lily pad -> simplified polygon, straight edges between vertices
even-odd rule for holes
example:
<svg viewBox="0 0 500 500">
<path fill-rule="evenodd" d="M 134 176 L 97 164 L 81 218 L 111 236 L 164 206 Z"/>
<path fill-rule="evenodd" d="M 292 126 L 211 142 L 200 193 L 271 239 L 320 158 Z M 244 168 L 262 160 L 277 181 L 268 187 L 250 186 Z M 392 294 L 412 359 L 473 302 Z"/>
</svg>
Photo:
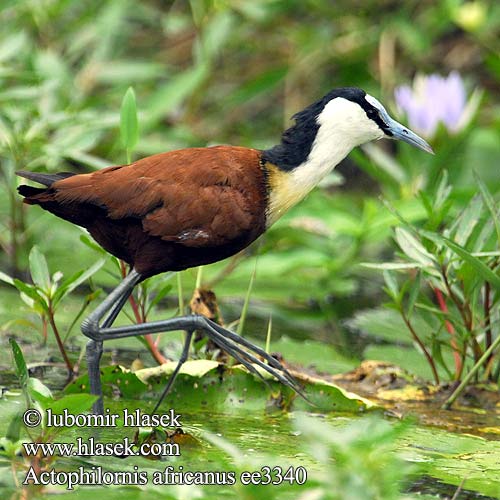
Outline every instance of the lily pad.
<svg viewBox="0 0 500 500">
<path fill-rule="evenodd" d="M 261 378 L 250 373 L 240 365 L 229 367 L 212 360 L 190 360 L 182 366 L 172 390 L 163 403 L 164 407 L 171 407 L 181 411 L 188 409 L 203 408 L 227 412 L 292 409 L 303 409 L 309 411 L 344 411 L 355 412 L 375 408 L 375 404 L 362 397 L 347 391 L 327 380 L 292 370 L 292 374 L 303 388 L 305 394 L 309 401 L 305 400 L 273 378 L 268 372 L 255 366 L 256 370 L 261 374 Z M 105 367 L 102 371 L 103 392 L 108 397 L 118 393 L 122 398 L 155 400 L 159 397 L 176 366 L 176 362 L 169 362 L 157 367 L 139 370 L 134 373 L 120 366 Z M 68 386 L 65 392 L 70 393 L 80 392 L 88 389 L 88 376 L 84 375 Z"/>
</svg>

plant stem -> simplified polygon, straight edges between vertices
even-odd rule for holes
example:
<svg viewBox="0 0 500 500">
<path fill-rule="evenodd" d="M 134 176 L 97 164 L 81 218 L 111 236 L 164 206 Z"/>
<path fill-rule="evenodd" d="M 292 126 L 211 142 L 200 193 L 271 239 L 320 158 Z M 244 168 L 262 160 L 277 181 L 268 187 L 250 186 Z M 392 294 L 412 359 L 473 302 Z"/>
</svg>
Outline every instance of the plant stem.
<svg viewBox="0 0 500 500">
<path fill-rule="evenodd" d="M 496 348 L 500 346 L 500 335 L 495 340 L 489 347 L 482 355 L 478 361 L 474 365 L 464 378 L 460 384 L 455 390 L 452 394 L 443 405 L 441 409 L 450 409 L 452 405 L 463 391 L 466 386 L 471 379 L 492 354 Z"/>
<path fill-rule="evenodd" d="M 440 383 L 439 377 L 434 361 L 432 357 L 419 337 L 413 327 L 411 323 L 404 313 L 404 311 L 400 310 L 401 315 L 404 321 L 412 336 L 422 350 L 431 368 L 436 385 Z"/>
<path fill-rule="evenodd" d="M 242 310 L 240 316 L 236 333 L 241 336 L 243 336 L 243 331 L 246 318 L 251 295 L 256 274 L 257 264 L 257 259 L 256 257 L 254 269 L 251 275 L 244 302 Z"/>
<path fill-rule="evenodd" d="M 469 333 L 472 345 L 472 349 L 474 354 L 474 359 L 476 363 L 478 361 L 482 353 L 481 349 L 473 332 L 472 325 L 472 313 L 468 304 L 462 304 L 458 299 L 452 289 L 447 277 L 446 270 L 444 264 L 441 269 L 441 274 L 443 278 L 449 296 L 454 303 L 458 310 L 462 319 L 464 326 Z"/>
<path fill-rule="evenodd" d="M 491 318 L 490 313 L 491 306 L 490 297 L 490 283 L 485 281 L 484 288 L 484 306 L 485 328 L 486 328 L 485 333 L 485 349 L 487 349 L 491 346 L 492 342 Z M 488 360 L 488 364 L 491 361 L 492 357 L 491 355 Z"/>
<path fill-rule="evenodd" d="M 265 352 L 269 354 L 270 350 L 270 345 L 272 330 L 272 315 L 270 315 L 268 323 L 268 327 L 266 337 Z"/>
<path fill-rule="evenodd" d="M 197 273 L 196 281 L 195 285 L 195 289 L 199 289 L 201 287 L 203 272 L 203 266 L 198 266 Z"/>
<path fill-rule="evenodd" d="M 70 376 L 73 376 L 74 372 L 74 368 L 66 353 L 65 349 L 56 325 L 54 319 L 54 315 L 51 304 L 49 306 L 49 310 L 48 319 L 55 336 L 59 349 L 62 355 L 69 372 Z"/>
<path fill-rule="evenodd" d="M 183 295 L 183 289 L 182 284 L 181 273 L 177 271 L 176 276 L 177 280 L 178 298 L 178 304 L 179 314 L 182 316 L 184 313 L 185 307 Z"/>
<path fill-rule="evenodd" d="M 462 369 L 462 361 L 456 339 L 456 333 L 451 322 L 447 319 L 445 319 L 445 326 L 447 330 L 451 337 L 451 342 L 450 342 L 453 352 L 454 361 L 455 365 L 455 380 L 459 380 Z M 442 292 L 438 288 L 434 288 L 434 290 L 439 306 L 441 310 L 446 315 L 448 315 L 448 309 L 444 298 Z"/>
</svg>

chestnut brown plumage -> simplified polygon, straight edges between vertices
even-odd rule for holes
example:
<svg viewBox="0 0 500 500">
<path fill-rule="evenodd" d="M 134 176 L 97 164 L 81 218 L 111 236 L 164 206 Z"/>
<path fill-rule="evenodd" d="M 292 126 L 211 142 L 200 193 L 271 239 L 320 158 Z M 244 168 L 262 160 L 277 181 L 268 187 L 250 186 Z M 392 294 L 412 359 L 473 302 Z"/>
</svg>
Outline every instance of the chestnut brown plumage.
<svg viewBox="0 0 500 500">
<path fill-rule="evenodd" d="M 28 204 L 36 204 L 60 217 L 87 229 L 94 239 L 107 251 L 131 265 L 144 278 L 167 271 L 178 271 L 191 267 L 214 262 L 236 253 L 250 244 L 265 230 L 266 194 L 265 170 L 261 164 L 259 151 L 242 147 L 219 146 L 215 147 L 187 149 L 154 155 L 129 165 L 109 167 L 92 173 L 57 178 L 44 190 L 21 185 L 19 190 Z M 20 172 L 18 174 L 36 181 L 40 180 L 36 173 Z M 45 174 L 45 182 L 50 181 L 50 176 Z"/>
<path fill-rule="evenodd" d="M 48 174 L 21 171 L 17 174 L 46 186 L 39 188 L 22 185 L 19 190 L 26 203 L 39 206 L 66 220 L 86 228 L 97 242 L 110 253 L 130 264 L 131 272 L 90 315 L 82 324 L 82 332 L 91 339 L 86 347 L 91 393 L 101 396 L 93 409 L 102 414 L 103 406 L 99 366 L 104 340 L 183 329 L 187 331 L 183 352 L 155 410 L 170 389 L 181 366 L 186 361 L 193 331 L 203 330 L 211 340 L 258 376 L 263 377 L 256 366 L 267 371 L 280 381 L 302 395 L 301 388 L 279 361 L 248 341 L 201 315 L 193 315 L 136 325 L 112 327 L 114 321 L 137 283 L 153 275 L 167 271 L 176 271 L 221 260 L 247 247 L 291 207 L 299 201 L 357 145 L 385 137 L 402 140 L 428 152 L 433 152 L 425 141 L 392 119 L 377 100 L 357 88 L 343 88 L 334 90 L 296 115 L 295 124 L 283 134 L 281 143 L 267 150 L 228 146 L 186 149 L 155 155 L 128 165 L 109 167 L 92 173 L 76 175 L 70 173 Z"/>
</svg>

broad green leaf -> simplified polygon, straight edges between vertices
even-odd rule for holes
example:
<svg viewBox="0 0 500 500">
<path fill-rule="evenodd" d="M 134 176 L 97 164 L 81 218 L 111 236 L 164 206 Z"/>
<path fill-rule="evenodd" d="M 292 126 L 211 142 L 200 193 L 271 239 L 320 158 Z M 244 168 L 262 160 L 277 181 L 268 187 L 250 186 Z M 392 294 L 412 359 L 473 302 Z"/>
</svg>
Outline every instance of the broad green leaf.
<svg viewBox="0 0 500 500">
<path fill-rule="evenodd" d="M 326 380 L 312 377 L 304 373 L 293 372 L 293 375 L 304 388 L 307 395 L 317 406 L 312 406 L 294 393 L 293 391 L 272 378 L 267 372 L 254 365 L 266 382 L 239 365 L 227 367 L 222 371 L 220 363 L 212 360 L 189 360 L 182 366 L 171 392 L 165 400 L 164 406 L 174 408 L 198 408 L 203 407 L 211 411 L 222 410 L 229 413 L 255 411 L 260 412 L 280 393 L 279 402 L 310 411 L 361 411 L 376 407 L 373 403 L 357 395 L 351 393 Z M 156 398 L 163 390 L 178 362 L 169 362 L 160 366 L 139 370 L 134 373 L 117 366 L 105 367 L 102 371 L 103 388 L 105 395 L 112 395 L 114 388 L 120 390 L 123 398 Z M 88 376 L 83 375 L 64 390 L 68 393 L 81 392 L 82 387 L 88 388 Z"/>
<path fill-rule="evenodd" d="M 29 378 L 28 380 L 27 387 L 28 393 L 32 401 L 38 403 L 42 408 L 46 408 L 46 406 L 49 402 L 53 400 L 52 394 L 49 388 L 45 385 L 37 378 Z"/>
<path fill-rule="evenodd" d="M 397 227 L 395 230 L 395 235 L 397 243 L 408 258 L 421 264 L 424 266 L 432 267 L 436 261 L 433 255 L 428 252 L 425 248 L 410 232 L 403 228 Z"/>
<path fill-rule="evenodd" d="M 282 82 L 288 72 L 288 66 L 281 66 L 276 68 L 274 67 L 270 70 L 263 73 L 260 73 L 253 79 L 239 87 L 231 94 L 227 98 L 228 105 L 233 106 L 238 106 L 247 103 L 252 99 L 265 92 L 269 92 Z"/>
<path fill-rule="evenodd" d="M 35 244 L 31 250 L 29 256 L 29 263 L 31 276 L 35 285 L 37 286 L 47 294 L 51 293 L 50 292 L 50 275 L 45 257 L 41 252 Z"/>
<path fill-rule="evenodd" d="M 98 399 L 98 396 L 92 395 L 85 393 L 79 394 L 68 394 L 59 399 L 50 401 L 46 406 L 46 409 L 50 408 L 54 414 L 62 413 L 66 408 L 70 414 L 75 415 L 89 411 L 92 407 L 93 403 Z"/>
<path fill-rule="evenodd" d="M 24 356 L 19 346 L 16 341 L 12 337 L 9 340 L 13 354 L 16 370 L 16 374 L 19 379 L 21 387 L 24 388 L 28 382 L 29 376 L 27 367 Z"/>
<path fill-rule="evenodd" d="M 121 138 L 124 145 L 129 152 L 132 151 L 136 144 L 138 139 L 138 123 L 135 94 L 133 88 L 129 87 L 126 92 L 122 101 L 121 109 L 120 124 Z"/>
</svg>

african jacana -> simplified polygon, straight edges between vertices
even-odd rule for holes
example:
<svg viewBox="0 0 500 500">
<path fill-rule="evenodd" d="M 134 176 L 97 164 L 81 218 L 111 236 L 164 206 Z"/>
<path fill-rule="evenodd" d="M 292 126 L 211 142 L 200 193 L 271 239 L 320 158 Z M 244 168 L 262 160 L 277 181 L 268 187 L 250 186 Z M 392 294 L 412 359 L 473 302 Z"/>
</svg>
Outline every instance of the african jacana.
<svg viewBox="0 0 500 500">
<path fill-rule="evenodd" d="M 103 413 L 102 391 L 99 366 L 104 340 L 176 330 L 188 331 L 181 357 L 164 393 L 168 392 L 180 367 L 186 360 L 193 330 L 202 330 L 219 346 L 257 375 L 254 364 L 269 372 L 281 382 L 299 392 L 300 388 L 281 363 L 253 344 L 202 316 L 193 315 L 129 326 L 111 327 L 135 286 L 148 277 L 167 271 L 177 271 L 221 260 L 245 248 L 263 233 L 290 208 L 303 198 L 356 146 L 385 137 L 404 141 L 432 154 L 430 146 L 421 138 L 390 117 L 379 101 L 358 88 L 338 88 L 294 116 L 295 124 L 283 133 L 280 144 L 263 151 L 244 147 L 224 146 L 186 149 L 153 155 L 128 165 L 108 167 L 92 173 L 75 175 L 71 173 L 45 174 L 20 171 L 18 175 L 45 185 L 43 189 L 22 185 L 18 188 L 26 203 L 38 205 L 56 215 L 85 228 L 102 247 L 131 266 L 131 272 L 83 322 L 82 331 L 90 340 L 86 349 L 91 393 L 100 395 L 93 411 Z"/>
</svg>

